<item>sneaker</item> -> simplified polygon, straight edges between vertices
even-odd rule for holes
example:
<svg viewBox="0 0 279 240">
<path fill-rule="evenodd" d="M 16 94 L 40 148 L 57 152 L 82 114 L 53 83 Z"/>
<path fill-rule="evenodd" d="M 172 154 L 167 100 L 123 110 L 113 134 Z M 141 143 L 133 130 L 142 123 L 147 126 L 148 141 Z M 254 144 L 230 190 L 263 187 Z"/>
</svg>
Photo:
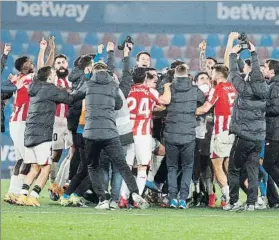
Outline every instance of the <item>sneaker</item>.
<svg viewBox="0 0 279 240">
<path fill-rule="evenodd" d="M 170 208 L 177 208 L 178 206 L 178 200 L 177 199 L 173 199 L 171 200 L 170 201 Z"/>
<path fill-rule="evenodd" d="M 109 203 L 109 201 L 107 200 L 103 200 L 105 201 L 99 202 L 99 203 L 95 208 L 95 209 L 100 210 L 106 210 L 110 208 Z"/>
<path fill-rule="evenodd" d="M 228 201 L 226 201 L 226 199 L 224 195 L 222 195 L 220 205 L 221 208 L 225 207 L 227 204 L 228 203 L 230 202 Z"/>
<path fill-rule="evenodd" d="M 228 211 L 238 211 L 243 209 L 242 204 L 239 200 L 238 202 L 237 202 L 233 204 L 228 203 L 227 205 L 223 207 L 223 210 Z"/>
<path fill-rule="evenodd" d="M 109 205 L 111 209 L 119 209 L 117 202 L 112 200 Z"/>
<path fill-rule="evenodd" d="M 216 196 L 214 192 L 213 194 L 209 195 L 209 198 L 208 207 L 213 208 L 215 208 L 216 204 L 216 200 L 215 202 Z"/>
<path fill-rule="evenodd" d="M 73 195 L 72 193 L 69 199 L 69 201 L 72 205 L 73 206 L 81 206 L 82 205 L 81 200 L 81 199 L 77 194 L 73 193 Z"/>
<path fill-rule="evenodd" d="M 128 200 L 123 198 L 124 197 L 121 197 L 118 204 L 119 208 L 128 208 Z"/>
<path fill-rule="evenodd" d="M 18 196 L 13 193 L 7 193 L 4 198 L 4 201 L 10 204 L 14 204 Z"/>
<path fill-rule="evenodd" d="M 71 205 L 70 198 L 69 197 L 65 198 L 66 197 L 62 196 L 60 198 L 60 205 L 63 206 L 70 206 Z"/>
<path fill-rule="evenodd" d="M 26 205 L 27 201 L 27 196 L 22 194 L 20 195 L 19 196 L 15 201 L 15 204 L 18 205 L 22 206 Z"/>
<path fill-rule="evenodd" d="M 138 204 L 135 202 L 133 202 L 133 207 L 137 209 L 139 208 Z"/>
<path fill-rule="evenodd" d="M 186 206 L 186 201 L 184 200 L 180 200 L 179 203 L 179 208 L 182 209 L 186 209 L 187 205 Z"/>
<path fill-rule="evenodd" d="M 162 192 L 160 190 L 154 181 L 153 182 L 147 181 L 146 182 L 146 187 L 151 190 L 157 192 Z"/>
<path fill-rule="evenodd" d="M 146 200 L 142 198 L 139 194 L 135 193 L 133 193 L 132 196 L 132 198 L 136 204 L 137 204 L 140 209 L 146 209 L 150 206 L 149 205 L 146 201 Z"/>
<path fill-rule="evenodd" d="M 255 205 L 248 205 L 246 204 L 244 208 L 244 211 L 254 211 L 255 209 Z"/>
<path fill-rule="evenodd" d="M 267 209 L 267 207 L 266 203 L 263 199 L 262 197 L 258 197 L 258 199 L 255 205 L 255 209 L 260 210 Z"/>
<path fill-rule="evenodd" d="M 37 200 L 39 199 L 33 196 L 29 196 L 27 197 L 26 206 L 30 206 L 39 207 L 40 206 L 40 202 Z"/>
</svg>

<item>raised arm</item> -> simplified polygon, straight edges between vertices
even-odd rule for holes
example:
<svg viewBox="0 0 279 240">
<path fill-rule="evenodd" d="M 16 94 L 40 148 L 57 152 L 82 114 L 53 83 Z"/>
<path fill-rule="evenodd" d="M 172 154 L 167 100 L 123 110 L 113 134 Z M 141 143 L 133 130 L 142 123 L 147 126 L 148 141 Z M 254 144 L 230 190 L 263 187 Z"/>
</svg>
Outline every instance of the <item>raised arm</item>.
<svg viewBox="0 0 279 240">
<path fill-rule="evenodd" d="M 108 57 L 107 62 L 108 70 L 112 73 L 114 73 L 115 69 L 115 59 L 114 48 L 115 46 L 113 42 L 108 42 L 107 47 L 107 51 Z"/>
<path fill-rule="evenodd" d="M 204 41 L 199 44 L 200 54 L 199 62 L 200 66 L 200 70 L 202 71 L 206 71 L 206 52 L 205 54 L 207 44 L 206 41 Z"/>
<path fill-rule="evenodd" d="M 1 73 L 2 73 L 6 64 L 9 52 L 11 51 L 11 46 L 6 44 L 5 44 L 4 48 L 4 52 L 2 56 L 1 57 Z"/>
<path fill-rule="evenodd" d="M 54 64 L 55 50 L 55 37 L 53 36 L 49 38 L 49 42 L 50 50 L 48 58 L 46 63 L 45 66 L 52 66 Z"/>
<path fill-rule="evenodd" d="M 231 32 L 229 35 L 227 44 L 224 57 L 224 62 L 225 66 L 230 67 L 229 60 L 230 62 L 230 55 L 232 51 L 234 41 L 239 38 L 239 33 L 237 32 Z"/>
<path fill-rule="evenodd" d="M 47 42 L 43 37 L 40 43 L 40 48 L 38 56 L 37 65 L 37 70 L 38 70 L 44 66 L 44 61 L 45 51 L 47 47 Z"/>
<path fill-rule="evenodd" d="M 167 105 L 170 104 L 171 100 L 171 83 L 166 83 L 164 86 L 164 91 L 163 96 L 162 94 L 159 98 L 159 104 Z"/>
</svg>

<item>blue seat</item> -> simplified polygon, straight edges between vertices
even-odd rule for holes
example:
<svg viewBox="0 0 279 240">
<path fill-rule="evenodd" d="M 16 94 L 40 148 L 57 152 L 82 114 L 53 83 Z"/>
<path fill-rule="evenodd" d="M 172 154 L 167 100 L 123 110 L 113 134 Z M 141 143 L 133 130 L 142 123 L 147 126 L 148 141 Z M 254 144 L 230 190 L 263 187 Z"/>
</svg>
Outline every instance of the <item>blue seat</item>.
<svg viewBox="0 0 279 240">
<path fill-rule="evenodd" d="M 250 51 L 248 50 L 243 50 L 240 54 L 240 58 L 245 60 L 246 59 L 250 58 L 251 56 Z"/>
<path fill-rule="evenodd" d="M 271 58 L 273 59 L 277 59 L 278 61 L 279 57 L 279 49 L 277 48 L 273 49 L 273 50 L 271 54 Z"/>
<path fill-rule="evenodd" d="M 65 41 L 63 39 L 61 32 L 57 31 L 53 31 L 55 32 L 51 32 L 49 36 L 53 36 L 55 37 L 55 41 L 56 45 L 63 45 Z"/>
<path fill-rule="evenodd" d="M 12 70 L 14 66 L 15 59 L 14 58 L 11 54 L 9 54 L 6 65 L 9 69 L 10 70 Z"/>
<path fill-rule="evenodd" d="M 207 46 L 212 47 L 216 47 L 220 45 L 220 43 L 219 36 L 216 34 L 209 34 L 207 38 Z"/>
<path fill-rule="evenodd" d="M 12 53 L 16 55 L 20 55 L 20 56 L 24 55 L 25 51 L 24 52 L 22 44 L 18 42 L 14 42 L 12 45 Z M 37 53 L 38 55 L 38 52 Z"/>
<path fill-rule="evenodd" d="M 159 70 L 163 69 L 164 68 L 169 67 L 169 63 L 167 59 L 165 58 L 160 58 L 162 59 L 158 59 L 156 63 L 156 69 Z"/>
<path fill-rule="evenodd" d="M 226 48 L 228 40 L 228 35 L 225 35 L 223 42 L 223 46 L 225 46 Z M 238 40 L 234 40 L 233 46 L 234 46 L 240 42 Z"/>
<path fill-rule="evenodd" d="M 1 41 L 5 43 L 11 43 L 13 41 L 10 33 L 8 30 L 1 30 Z"/>
<path fill-rule="evenodd" d="M 30 42 L 27 32 L 19 30 L 18 30 L 15 35 L 15 42 L 20 43 L 28 43 Z"/>
<path fill-rule="evenodd" d="M 89 33 L 85 36 L 84 41 L 84 43 L 90 45 L 98 45 L 99 43 L 99 41 L 97 35 L 93 33 Z"/>
<path fill-rule="evenodd" d="M 182 47 L 186 45 L 186 41 L 184 35 L 182 34 L 177 34 L 179 35 L 174 35 L 171 41 L 171 45 L 173 46 Z"/>
<path fill-rule="evenodd" d="M 272 39 L 270 35 L 263 35 L 260 40 L 260 44 L 259 45 L 263 47 L 268 47 L 273 45 L 273 43 Z"/>
<path fill-rule="evenodd" d="M 206 57 L 209 57 L 216 58 L 216 49 L 212 47 L 207 47 L 206 50 Z"/>
<path fill-rule="evenodd" d="M 132 48 L 132 52 L 131 55 L 132 57 L 136 57 L 137 54 L 142 51 L 145 51 L 145 47 L 144 46 L 136 45 Z"/>
<path fill-rule="evenodd" d="M 75 57 L 76 53 L 75 55 L 75 50 L 73 46 L 74 45 L 67 44 L 65 44 L 62 46 L 61 53 L 65 55 L 69 58 L 71 59 Z"/>
<path fill-rule="evenodd" d="M 34 56 L 38 55 L 40 47 L 39 48 L 39 44 L 35 43 L 29 43 L 27 50 L 28 51 L 26 51 L 29 56 L 29 54 L 32 55 L 36 55 Z"/>
<path fill-rule="evenodd" d="M 150 52 L 152 58 L 160 59 L 165 57 L 164 54 L 163 49 L 160 47 L 156 46 L 152 46 Z"/>
</svg>

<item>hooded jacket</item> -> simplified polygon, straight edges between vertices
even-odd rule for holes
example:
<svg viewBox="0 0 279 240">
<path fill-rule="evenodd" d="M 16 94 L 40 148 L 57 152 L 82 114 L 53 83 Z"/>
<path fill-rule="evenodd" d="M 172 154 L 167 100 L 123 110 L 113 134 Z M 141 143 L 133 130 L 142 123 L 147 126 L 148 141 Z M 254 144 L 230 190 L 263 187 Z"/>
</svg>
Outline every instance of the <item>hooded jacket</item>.
<svg viewBox="0 0 279 240">
<path fill-rule="evenodd" d="M 115 114 L 115 110 L 120 110 L 123 104 L 121 97 L 118 92 L 118 85 L 113 79 L 111 75 L 106 71 L 99 71 L 92 76 L 92 78 L 84 83 L 80 90 L 84 92 L 85 96 L 86 116 L 85 121 L 85 125 L 83 135 L 84 138 L 94 140 L 106 140 L 114 138 L 119 136 L 116 126 Z"/>
<path fill-rule="evenodd" d="M 28 111 L 28 115 L 26 121 L 26 125 L 24 137 L 24 145 L 27 147 L 32 147 L 48 141 L 52 141 L 53 128 L 56 109 L 56 104 L 62 103 L 66 104 L 70 104 L 78 100 L 83 98 L 83 94 L 79 93 L 72 95 L 66 91 L 62 89 L 57 88 L 54 84 L 41 81 L 35 78 L 28 88 L 28 93 L 30 97 L 30 103 Z"/>
<path fill-rule="evenodd" d="M 195 140 L 195 129 L 197 125 L 197 122 L 195 113 L 197 108 L 204 103 L 205 97 L 203 93 L 197 86 L 193 85 L 191 79 L 184 77 L 178 77 L 173 80 L 171 87 L 171 101 L 167 108 L 166 124 L 164 133 L 165 141 L 171 144 L 177 145 L 181 145 L 189 143 Z"/>
<path fill-rule="evenodd" d="M 275 75 L 271 80 L 269 84 L 269 94 L 267 99 L 266 114 L 266 139 L 279 142 L 279 75 Z"/>
</svg>

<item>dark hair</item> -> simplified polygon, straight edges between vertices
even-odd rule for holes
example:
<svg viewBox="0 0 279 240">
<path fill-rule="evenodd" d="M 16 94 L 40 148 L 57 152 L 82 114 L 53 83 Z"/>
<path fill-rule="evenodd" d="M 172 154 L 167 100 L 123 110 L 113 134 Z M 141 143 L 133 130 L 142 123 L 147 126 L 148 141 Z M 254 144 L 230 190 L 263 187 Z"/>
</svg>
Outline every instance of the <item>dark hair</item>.
<svg viewBox="0 0 279 240">
<path fill-rule="evenodd" d="M 217 60 L 215 58 L 211 57 L 207 57 L 206 60 L 212 60 L 216 63 L 214 64 L 218 64 Z"/>
<path fill-rule="evenodd" d="M 243 61 L 249 66 L 250 68 L 251 66 L 251 60 L 249 59 L 247 59 Z"/>
<path fill-rule="evenodd" d="M 199 77 L 199 76 L 203 75 L 207 75 L 210 80 L 210 77 L 208 73 L 206 72 L 199 72 L 194 78 L 194 82 L 197 82 Z"/>
<path fill-rule="evenodd" d="M 225 65 L 217 64 L 213 66 L 212 69 L 213 70 L 215 69 L 216 72 L 223 74 L 223 77 L 227 79 L 228 78 L 229 70 Z"/>
<path fill-rule="evenodd" d="M 171 64 L 171 69 L 174 69 L 178 66 L 184 64 L 184 62 L 180 60 L 176 60 L 172 63 Z"/>
<path fill-rule="evenodd" d="M 94 64 L 94 70 L 108 70 L 108 68 L 106 64 L 101 62 L 98 62 Z"/>
<path fill-rule="evenodd" d="M 186 64 L 181 64 L 177 66 L 176 66 L 175 70 L 175 74 L 183 75 L 188 74 L 188 70 L 186 66 L 184 65 Z"/>
<path fill-rule="evenodd" d="M 149 53 L 145 51 L 143 51 L 139 52 L 136 56 L 136 61 L 139 61 L 140 56 L 144 54 L 148 55 L 150 57 L 151 59 L 151 57 L 150 53 Z"/>
<path fill-rule="evenodd" d="M 76 59 L 75 59 L 74 63 L 74 67 L 77 67 L 78 65 L 78 63 L 82 56 L 80 56 Z"/>
<path fill-rule="evenodd" d="M 51 69 L 53 69 L 49 66 L 45 66 L 41 68 L 40 68 L 37 73 L 37 80 L 40 81 L 46 82 L 48 78 L 51 73 Z"/>
<path fill-rule="evenodd" d="M 78 62 L 78 67 L 82 70 L 83 70 L 91 64 L 92 64 L 92 57 L 88 55 L 87 55 L 80 57 L 80 60 Z"/>
<path fill-rule="evenodd" d="M 134 83 L 138 84 L 143 83 L 146 77 L 146 68 L 138 67 L 139 68 L 135 68 L 132 75 Z"/>
<path fill-rule="evenodd" d="M 65 58 L 63 59 L 67 60 L 67 56 L 63 54 L 58 54 L 54 57 L 54 61 L 55 63 L 56 59 L 61 58 Z"/>
<path fill-rule="evenodd" d="M 14 64 L 14 67 L 19 71 L 21 71 L 23 66 L 25 62 L 27 62 L 30 58 L 26 56 L 22 56 L 24 57 L 20 57 L 17 59 L 16 60 Z"/>
<path fill-rule="evenodd" d="M 275 75 L 279 75 L 279 61 L 272 59 L 270 60 L 268 65 L 270 70 L 274 70 Z"/>
</svg>

